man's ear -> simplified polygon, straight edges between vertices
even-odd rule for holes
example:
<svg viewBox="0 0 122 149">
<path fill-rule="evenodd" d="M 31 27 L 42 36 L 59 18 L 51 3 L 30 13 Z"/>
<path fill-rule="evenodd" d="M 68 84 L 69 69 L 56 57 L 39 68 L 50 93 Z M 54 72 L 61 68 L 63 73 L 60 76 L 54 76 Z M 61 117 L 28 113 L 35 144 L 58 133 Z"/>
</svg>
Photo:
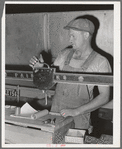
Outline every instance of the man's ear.
<svg viewBox="0 0 122 149">
<path fill-rule="evenodd" d="M 89 38 L 90 34 L 89 32 L 84 32 L 84 38 L 87 39 Z"/>
</svg>

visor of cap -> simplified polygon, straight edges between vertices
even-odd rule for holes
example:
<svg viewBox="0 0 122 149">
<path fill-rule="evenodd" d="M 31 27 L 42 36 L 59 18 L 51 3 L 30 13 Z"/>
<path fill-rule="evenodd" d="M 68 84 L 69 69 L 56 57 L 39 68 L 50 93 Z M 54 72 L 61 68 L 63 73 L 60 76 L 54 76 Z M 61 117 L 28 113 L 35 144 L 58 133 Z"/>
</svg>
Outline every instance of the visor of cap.
<svg viewBox="0 0 122 149">
<path fill-rule="evenodd" d="M 63 28 L 68 30 L 71 29 L 79 31 L 85 31 L 91 33 L 89 34 L 93 34 L 94 33 L 94 29 L 95 29 L 94 25 L 90 20 L 86 19 L 75 19 L 71 21 L 70 21 L 67 26 L 66 26 Z"/>
</svg>

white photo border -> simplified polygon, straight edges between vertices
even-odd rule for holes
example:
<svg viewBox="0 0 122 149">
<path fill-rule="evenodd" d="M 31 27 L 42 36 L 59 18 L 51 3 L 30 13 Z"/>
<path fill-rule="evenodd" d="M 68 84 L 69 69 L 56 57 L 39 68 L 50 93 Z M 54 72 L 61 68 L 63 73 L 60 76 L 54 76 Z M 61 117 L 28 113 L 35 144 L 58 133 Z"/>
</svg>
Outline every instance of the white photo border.
<svg viewBox="0 0 122 149">
<path fill-rule="evenodd" d="M 120 57 L 121 59 L 120 38 L 120 31 L 121 33 L 120 26 L 120 3 L 119 1 L 81 1 L 83 2 L 79 1 L 44 1 L 5 1 L 2 17 L 2 27 L 1 31 L 2 35 L 2 51 L 2 81 L 1 79 L 2 87 L 2 126 L 1 130 L 2 134 L 2 147 L 10 147 L 8 148 L 15 147 L 27 147 L 31 148 L 40 147 L 48 147 L 44 144 L 30 144 L 32 145 L 26 144 L 17 145 L 13 144 L 4 144 L 5 136 L 5 125 L 4 127 L 5 119 L 5 114 L 4 116 L 5 110 L 5 4 L 47 4 L 89 4 L 113 4 L 114 6 L 114 86 L 113 84 L 114 88 L 113 109 L 114 109 L 113 116 L 113 144 L 111 145 L 102 145 L 84 144 L 80 145 L 76 144 L 68 144 L 64 147 L 71 147 L 71 148 L 75 147 L 79 147 L 92 148 L 92 147 L 96 148 L 107 147 L 105 148 L 112 147 L 120 147 L 121 142 L 120 139 L 120 134 L 121 130 L 120 125 L 120 104 L 121 106 L 120 97 L 120 80 L 121 82 L 120 75 L 120 68 L 121 62 Z M 52 144 L 50 147 L 62 147 L 59 145 L 56 146 Z"/>
</svg>

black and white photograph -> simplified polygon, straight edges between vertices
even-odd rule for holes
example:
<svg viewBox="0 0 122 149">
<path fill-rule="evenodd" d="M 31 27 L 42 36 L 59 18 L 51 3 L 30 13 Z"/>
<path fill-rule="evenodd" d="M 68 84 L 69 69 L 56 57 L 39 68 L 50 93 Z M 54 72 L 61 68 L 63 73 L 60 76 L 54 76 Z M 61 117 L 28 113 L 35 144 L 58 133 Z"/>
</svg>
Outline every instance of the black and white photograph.
<svg viewBox="0 0 122 149">
<path fill-rule="evenodd" d="M 121 142 L 120 139 L 120 56 L 120 2 L 108 1 L 46 1 L 5 1 L 2 14 L 2 30 L 1 34 L 2 40 L 2 94 L 1 104 L 2 114 L 2 147 L 45 147 L 49 148 L 56 147 L 90 147 L 120 147 Z"/>
</svg>

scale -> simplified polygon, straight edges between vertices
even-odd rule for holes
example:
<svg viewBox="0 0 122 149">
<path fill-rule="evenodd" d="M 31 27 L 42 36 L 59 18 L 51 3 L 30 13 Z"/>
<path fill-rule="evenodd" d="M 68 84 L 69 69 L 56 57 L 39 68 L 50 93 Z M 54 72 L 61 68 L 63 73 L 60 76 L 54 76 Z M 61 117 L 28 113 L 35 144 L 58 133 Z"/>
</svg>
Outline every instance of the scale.
<svg viewBox="0 0 122 149">
<path fill-rule="evenodd" d="M 47 91 L 51 89 L 56 83 L 63 83 L 84 84 L 89 85 L 87 84 L 96 85 L 102 85 L 113 86 L 113 76 L 109 74 L 94 74 L 74 72 L 56 72 L 56 68 L 49 68 L 44 67 L 40 68 L 36 68 L 34 71 L 22 71 L 10 70 L 6 70 L 6 85 L 12 85 L 16 86 L 16 90 L 14 87 L 14 89 L 6 88 L 6 96 L 17 96 L 19 99 L 19 90 L 21 86 L 31 87 L 40 89 L 45 95 L 45 105 L 47 105 Z"/>
<path fill-rule="evenodd" d="M 25 90 L 24 89 L 24 87 L 27 87 L 33 90 L 31 95 L 34 94 L 34 90 L 38 90 L 38 93 L 42 91 L 45 97 L 45 106 L 47 103 L 47 91 L 51 91 L 51 88 L 57 83 L 64 83 L 83 84 L 102 85 L 113 86 L 113 77 L 112 75 L 104 74 L 94 74 L 69 72 L 56 72 L 56 68 L 49 68 L 41 67 L 43 68 L 39 68 L 35 71 L 22 71 L 10 70 L 6 70 L 6 79 L 5 77 L 6 85 L 6 92 L 5 92 L 7 97 L 17 98 L 17 102 L 19 102 L 21 94 L 21 89 Z M 6 113 L 5 120 L 6 139 L 10 141 L 10 143 L 40 143 L 44 143 L 49 144 L 54 143 L 59 144 L 57 143 L 62 143 L 66 134 L 67 130 L 74 127 L 73 119 L 70 117 L 68 117 L 58 125 L 55 126 L 57 127 L 52 127 L 45 124 L 45 125 L 41 124 L 39 120 L 32 120 L 22 119 L 13 117 L 9 117 L 12 111 L 8 108 L 5 113 Z M 10 136 L 19 136 L 13 138 Z M 50 118 L 50 114 L 49 116 L 45 118 Z M 33 133 L 35 137 L 32 136 Z M 55 117 L 53 114 L 53 118 Z"/>
</svg>

